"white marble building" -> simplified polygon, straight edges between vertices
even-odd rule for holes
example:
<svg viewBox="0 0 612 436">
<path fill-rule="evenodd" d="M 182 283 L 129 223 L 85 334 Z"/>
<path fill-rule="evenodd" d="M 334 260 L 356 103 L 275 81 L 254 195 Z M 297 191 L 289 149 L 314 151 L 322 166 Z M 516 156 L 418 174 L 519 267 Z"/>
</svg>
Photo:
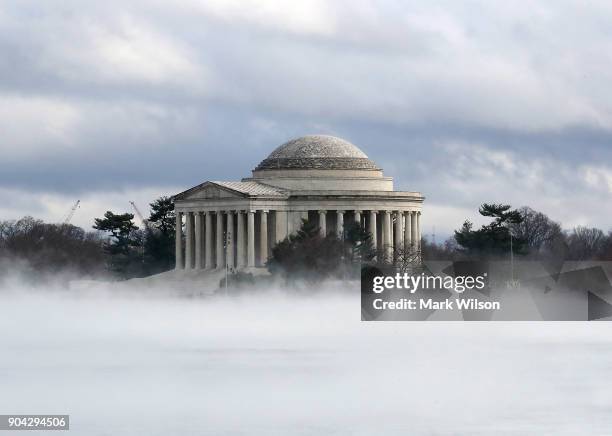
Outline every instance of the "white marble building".
<svg viewBox="0 0 612 436">
<path fill-rule="evenodd" d="M 383 176 L 383 171 L 356 146 L 344 140 L 332 136 L 310 135 L 289 141 L 276 149 L 252 171 L 252 176 L 238 181 L 208 181 L 174 196 L 176 213 L 176 269 L 221 269 L 227 265 L 236 269 L 264 266 L 274 244 L 298 229 L 303 218 L 316 219 L 323 234 L 334 232 L 341 234 L 345 222 L 356 221 L 369 230 L 377 247 L 391 252 L 394 246 L 419 244 L 421 239 L 421 211 L 424 198 L 419 192 L 393 191 L 393 178 Z"/>
</svg>

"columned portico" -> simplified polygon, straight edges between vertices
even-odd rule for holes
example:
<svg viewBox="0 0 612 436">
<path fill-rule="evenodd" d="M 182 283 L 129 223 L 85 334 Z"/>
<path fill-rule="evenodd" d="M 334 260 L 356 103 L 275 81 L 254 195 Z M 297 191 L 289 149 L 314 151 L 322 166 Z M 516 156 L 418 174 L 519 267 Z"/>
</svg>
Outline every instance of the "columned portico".
<svg viewBox="0 0 612 436">
<path fill-rule="evenodd" d="M 218 210 L 214 212 L 215 219 L 212 211 L 194 212 L 177 212 L 176 217 L 176 269 L 203 269 L 224 268 L 226 264 L 231 268 L 260 267 L 265 266 L 270 250 L 268 239 L 279 240 L 276 235 L 269 235 L 269 209 L 251 209 L 246 212 L 242 210 Z M 377 210 L 370 210 L 368 214 L 368 230 L 371 234 L 373 247 L 384 250 L 386 258 L 392 257 L 394 248 L 414 246 L 419 248 L 420 240 L 420 211 L 382 211 L 381 240 L 377 239 Z M 340 238 L 343 234 L 346 209 L 333 210 L 336 216 L 335 233 Z M 327 210 L 317 210 L 322 235 L 326 233 Z M 356 223 L 361 223 L 362 210 L 356 209 L 352 211 Z M 185 215 L 185 235 L 183 244 L 182 220 Z M 274 233 L 278 227 L 277 222 L 272 228 Z M 256 252 L 256 240 L 260 244 Z M 257 214 L 259 223 L 255 226 Z"/>
<path fill-rule="evenodd" d="M 176 217 L 176 269 L 200 270 L 229 267 L 239 269 L 265 266 L 270 252 L 269 240 L 279 241 L 276 231 L 279 223 L 269 223 L 270 212 L 276 212 L 265 209 L 250 209 L 246 211 L 238 209 L 194 212 L 177 212 Z M 366 224 L 371 237 L 373 247 L 384 252 L 385 258 L 390 259 L 396 249 L 413 246 L 420 249 L 421 229 L 421 211 L 400 211 L 384 210 L 380 212 L 382 219 L 379 229 L 377 221 L 378 210 L 368 210 Z M 340 239 L 343 234 L 347 209 L 332 210 L 336 217 L 334 233 Z M 327 210 L 317 210 L 321 235 L 326 233 Z M 362 210 L 356 209 L 348 212 L 353 214 L 356 223 L 361 223 Z M 182 230 L 183 214 L 185 231 L 184 238 Z M 382 237 L 378 238 L 378 228 Z"/>
</svg>

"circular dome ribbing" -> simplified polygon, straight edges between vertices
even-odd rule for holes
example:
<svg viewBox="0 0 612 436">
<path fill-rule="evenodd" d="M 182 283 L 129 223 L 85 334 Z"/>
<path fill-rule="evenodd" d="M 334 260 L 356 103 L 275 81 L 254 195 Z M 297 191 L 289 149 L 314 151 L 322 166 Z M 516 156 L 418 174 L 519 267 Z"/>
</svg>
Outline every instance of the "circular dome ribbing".
<svg viewBox="0 0 612 436">
<path fill-rule="evenodd" d="M 322 169 L 371 170 L 379 170 L 378 166 L 368 158 L 366 154 L 353 144 L 340 138 L 324 135 L 307 135 L 287 142 L 277 148 L 265 159 L 259 164 L 255 170 L 281 169 Z"/>
</svg>

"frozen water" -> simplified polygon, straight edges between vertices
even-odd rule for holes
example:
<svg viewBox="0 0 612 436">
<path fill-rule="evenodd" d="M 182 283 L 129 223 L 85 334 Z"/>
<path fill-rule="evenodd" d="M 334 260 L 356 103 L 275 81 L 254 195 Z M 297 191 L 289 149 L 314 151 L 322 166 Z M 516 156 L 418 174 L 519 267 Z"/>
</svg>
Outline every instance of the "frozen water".
<svg viewBox="0 0 612 436">
<path fill-rule="evenodd" d="M 360 322 L 360 297 L 335 294 L 313 297 L 288 297 L 278 293 L 237 298 L 193 299 L 115 297 L 76 298 L 65 294 L 7 293 L 0 298 L 0 413 L 70 414 L 73 435 L 273 435 L 540 434 L 609 434 L 612 430 L 612 323 L 470 323 Z"/>
</svg>

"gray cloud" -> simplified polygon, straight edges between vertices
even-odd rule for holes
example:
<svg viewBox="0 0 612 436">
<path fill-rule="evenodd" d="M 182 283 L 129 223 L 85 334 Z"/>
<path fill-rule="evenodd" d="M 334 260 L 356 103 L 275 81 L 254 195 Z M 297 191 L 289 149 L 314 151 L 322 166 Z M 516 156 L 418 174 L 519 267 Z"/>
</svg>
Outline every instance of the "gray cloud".
<svg viewBox="0 0 612 436">
<path fill-rule="evenodd" d="M 427 195 L 432 218 L 446 234 L 482 201 L 510 201 L 516 205 L 527 204 L 571 225 L 592 224 L 607 228 L 612 194 L 612 75 L 610 71 L 612 36 L 607 29 L 612 10 L 605 2 L 541 2 L 516 6 L 485 2 L 359 2 L 188 1 L 174 6 L 161 1 L 43 2 L 9 1 L 0 10 L 0 151 L 0 185 L 4 193 L 17 192 L 73 198 L 78 195 L 131 191 L 149 192 L 149 187 L 189 187 L 207 179 L 243 178 L 274 147 L 292 137 L 315 132 L 337 134 L 357 144 L 394 176 L 400 188 L 420 190 Z M 4 212 L 20 214 L 19 206 Z"/>
</svg>

